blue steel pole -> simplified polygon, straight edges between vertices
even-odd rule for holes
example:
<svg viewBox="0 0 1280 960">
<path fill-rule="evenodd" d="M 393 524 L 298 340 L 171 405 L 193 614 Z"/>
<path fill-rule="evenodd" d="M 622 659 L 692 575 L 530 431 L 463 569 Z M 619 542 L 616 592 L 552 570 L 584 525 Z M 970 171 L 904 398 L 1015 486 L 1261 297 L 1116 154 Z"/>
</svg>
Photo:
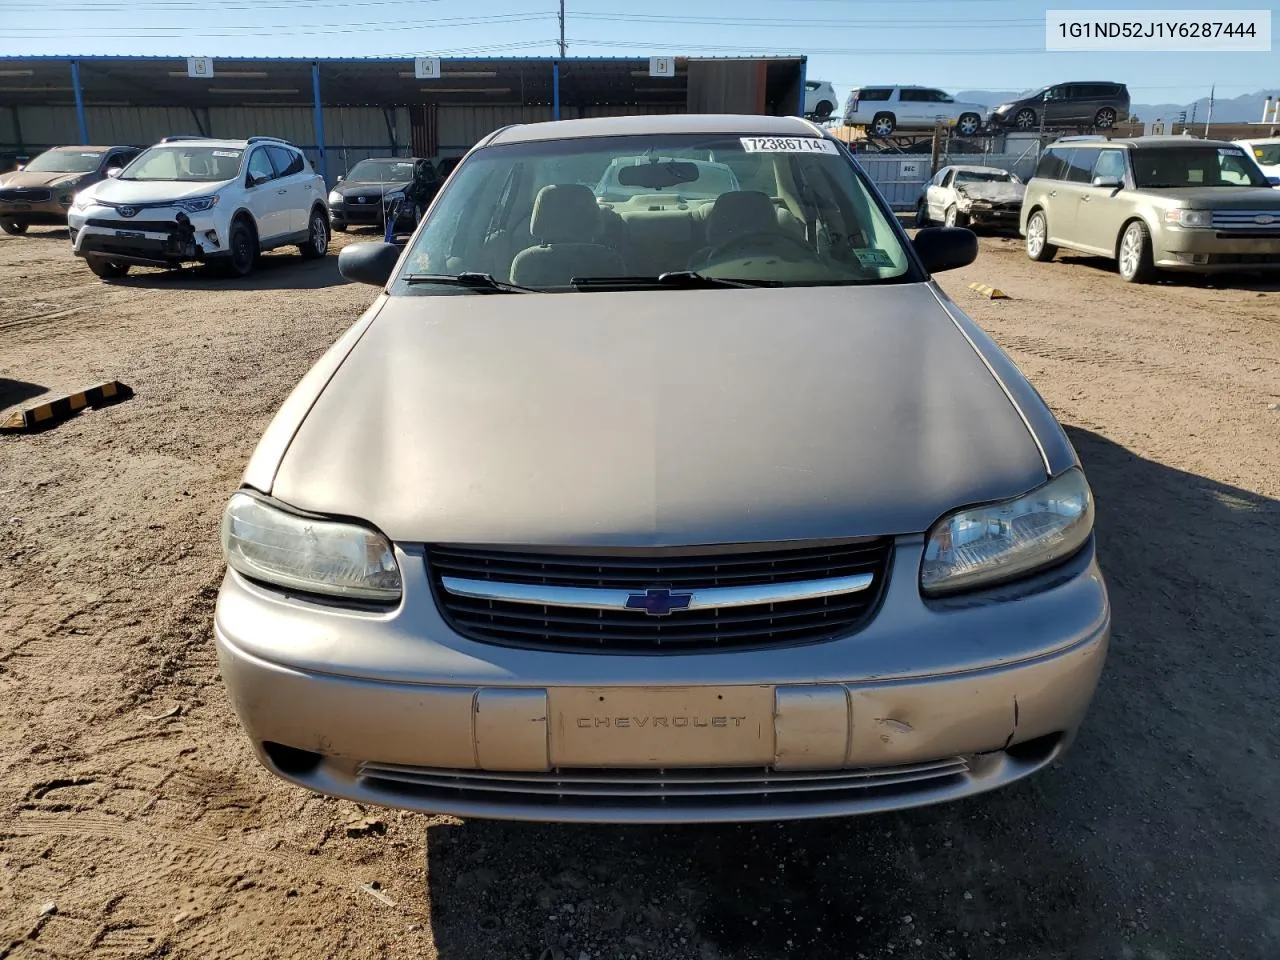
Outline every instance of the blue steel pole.
<svg viewBox="0 0 1280 960">
<path fill-rule="evenodd" d="M 561 119 L 560 112 L 560 62 L 556 60 L 553 64 L 553 119 L 557 120 Z"/>
<path fill-rule="evenodd" d="M 323 114 L 320 85 L 320 74 L 318 62 L 313 62 L 312 77 L 313 83 L 315 118 L 315 130 L 320 171 L 327 188 L 330 184 L 328 177 Z"/>
<path fill-rule="evenodd" d="M 71 65 L 71 71 L 80 141 L 81 144 L 88 144 L 88 135 L 83 96 L 80 80 L 79 67 L 78 61 L 72 60 Z"/>
<path fill-rule="evenodd" d="M 807 79 L 807 57 L 801 59 L 799 100 L 797 112 L 797 116 L 803 118 L 805 114 L 805 105 L 807 91 L 806 87 Z"/>
</svg>

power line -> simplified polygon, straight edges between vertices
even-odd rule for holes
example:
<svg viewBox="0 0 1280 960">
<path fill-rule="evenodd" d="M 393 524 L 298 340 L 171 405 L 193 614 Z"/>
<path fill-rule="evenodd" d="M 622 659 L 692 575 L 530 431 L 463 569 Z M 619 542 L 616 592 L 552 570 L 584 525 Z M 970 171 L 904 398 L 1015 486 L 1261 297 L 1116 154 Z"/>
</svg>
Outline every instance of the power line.
<svg viewBox="0 0 1280 960">
<path fill-rule="evenodd" d="M 648 14 L 598 14 L 577 12 L 573 15 L 575 20 L 588 20 L 645 23 L 676 23 L 698 25 L 785 28 L 820 28 L 859 27 L 871 26 L 919 30 L 919 23 L 903 23 L 901 19 L 851 20 L 807 20 L 798 23 L 795 19 L 694 16 L 667 16 Z M 985 20 L 967 20 L 955 23 L 950 22 L 934 23 L 935 26 L 951 29 L 972 27 L 987 29 L 991 26 L 1015 26 L 1032 25 L 1042 28 L 1044 23 L 1043 19 L 1027 19 L 1013 20 L 1006 18 Z"/>
</svg>

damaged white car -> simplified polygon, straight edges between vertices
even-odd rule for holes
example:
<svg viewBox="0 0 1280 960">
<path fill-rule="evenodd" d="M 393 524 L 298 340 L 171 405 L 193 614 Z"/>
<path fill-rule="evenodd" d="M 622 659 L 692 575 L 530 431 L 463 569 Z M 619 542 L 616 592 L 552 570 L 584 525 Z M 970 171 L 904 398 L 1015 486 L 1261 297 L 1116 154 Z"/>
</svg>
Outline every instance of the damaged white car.
<svg viewBox="0 0 1280 960">
<path fill-rule="evenodd" d="M 1026 185 L 1022 180 L 1008 171 L 996 167 L 952 165 L 941 169 L 925 187 L 917 205 L 916 226 L 921 227 L 940 222 L 950 227 L 986 227 L 1016 229 Z"/>
</svg>

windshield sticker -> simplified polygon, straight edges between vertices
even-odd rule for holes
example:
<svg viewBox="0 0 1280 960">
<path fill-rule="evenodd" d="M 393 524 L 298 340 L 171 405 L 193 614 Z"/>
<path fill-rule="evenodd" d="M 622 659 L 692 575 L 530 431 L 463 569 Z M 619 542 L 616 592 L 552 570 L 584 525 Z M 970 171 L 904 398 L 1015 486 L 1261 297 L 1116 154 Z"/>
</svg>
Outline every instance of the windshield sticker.
<svg viewBox="0 0 1280 960">
<path fill-rule="evenodd" d="M 861 267 L 892 268 L 896 265 L 891 258 L 884 250 L 876 248 L 868 248 L 864 249 L 855 249 L 853 252 Z"/>
<path fill-rule="evenodd" d="M 231 158 L 237 158 L 241 155 L 240 151 L 215 150 L 211 152 L 214 157 Z"/>
<path fill-rule="evenodd" d="M 799 137 L 789 138 L 767 137 L 741 137 L 740 141 L 745 152 L 796 153 L 821 153 L 838 155 L 839 151 L 834 142 L 816 137 Z"/>
</svg>

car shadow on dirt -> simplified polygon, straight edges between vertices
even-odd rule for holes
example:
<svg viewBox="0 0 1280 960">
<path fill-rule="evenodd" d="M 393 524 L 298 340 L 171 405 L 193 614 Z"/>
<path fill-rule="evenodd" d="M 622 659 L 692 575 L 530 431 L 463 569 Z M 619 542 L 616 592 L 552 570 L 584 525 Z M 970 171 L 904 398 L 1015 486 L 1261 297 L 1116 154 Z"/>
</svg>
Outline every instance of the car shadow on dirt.
<svg viewBox="0 0 1280 960">
<path fill-rule="evenodd" d="M 36 383 L 0 377 L 0 412 L 11 406 L 18 406 L 47 392 L 49 388 Z"/>
<path fill-rule="evenodd" d="M 317 260 L 305 260 L 295 252 L 280 252 L 263 255 L 251 274 L 245 278 L 228 277 L 207 266 L 196 265 L 166 270 L 133 270 L 126 278 L 110 281 L 111 285 L 152 289 L 211 290 L 239 289 L 254 290 L 311 290 L 348 284 L 339 272 L 337 255 L 333 254 Z"/>
<path fill-rule="evenodd" d="M 1154 284 L 1167 286 L 1201 288 L 1233 289 L 1263 292 L 1280 292 L 1280 271 L 1275 270 L 1258 274 L 1240 273 L 1208 274 L 1170 270 L 1157 272 Z M 1115 261 L 1107 258 L 1064 252 L 1060 252 L 1055 260 L 1064 263 L 1091 268 L 1115 275 L 1117 282 L 1123 284 L 1118 275 Z"/>
<path fill-rule="evenodd" d="M 1280 634 L 1280 502 L 1146 460 L 1086 429 L 1069 428 L 1096 494 L 1098 542 L 1113 604 L 1114 632 L 1105 676 L 1087 723 L 1061 764 L 1005 790 L 958 803 L 897 814 L 802 823 L 697 827 L 587 827 L 474 821 L 427 830 L 427 884 L 435 943 L 441 960 L 593 958 L 841 958 L 1129 958 L 1133 960 L 1278 955 L 1271 812 L 1280 809 L 1280 778 L 1276 774 L 1276 639 Z"/>
</svg>

